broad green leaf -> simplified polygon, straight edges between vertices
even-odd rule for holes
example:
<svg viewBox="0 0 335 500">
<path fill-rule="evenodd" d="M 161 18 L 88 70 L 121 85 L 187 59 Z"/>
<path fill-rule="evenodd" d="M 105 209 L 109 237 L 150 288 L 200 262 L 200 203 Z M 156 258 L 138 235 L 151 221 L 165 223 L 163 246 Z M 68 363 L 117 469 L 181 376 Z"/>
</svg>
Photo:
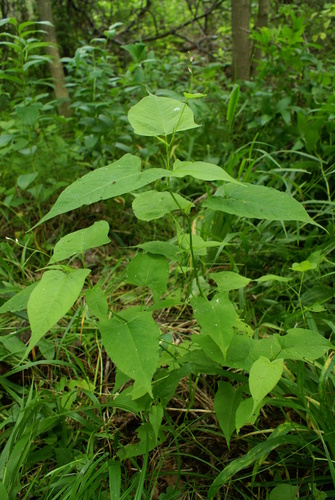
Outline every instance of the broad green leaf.
<svg viewBox="0 0 335 500">
<path fill-rule="evenodd" d="M 11 21 L 9 20 L 14 18 L 5 18 L 1 20 L 0 21 L 0 27 L 9 22 Z"/>
<path fill-rule="evenodd" d="M 252 348 L 248 356 L 248 360 L 250 364 L 249 370 L 252 364 L 256 361 L 262 356 L 272 361 L 274 359 L 278 358 L 281 351 L 281 346 L 278 339 L 279 335 L 273 335 L 267 338 L 252 339 Z"/>
<path fill-rule="evenodd" d="M 242 185 L 228 184 L 223 186 L 218 190 L 216 195 L 208 199 L 203 205 L 214 210 L 221 211 L 243 217 L 271 220 L 294 220 L 317 225 L 306 212 L 303 206 L 290 195 L 265 186 L 253 185 L 246 183 Z"/>
<path fill-rule="evenodd" d="M 17 115 L 19 119 L 23 122 L 23 124 L 30 126 L 34 126 L 39 116 L 39 108 L 42 107 L 38 104 L 30 104 L 32 105 L 24 106 L 20 106 L 16 108 Z"/>
<path fill-rule="evenodd" d="M 0 70 L 0 76 L 2 80 L 7 80 L 16 83 L 22 83 L 22 80 L 18 77 L 11 76 L 7 74 Z"/>
<path fill-rule="evenodd" d="M 206 298 L 202 297 L 192 298 L 191 303 L 195 317 L 201 328 L 201 335 L 208 335 L 218 345 L 224 357 L 234 334 L 233 327 L 235 322 L 236 314 L 234 307 L 226 298 L 226 294 L 217 294 L 210 303 Z"/>
<path fill-rule="evenodd" d="M 33 290 L 29 298 L 27 307 L 28 315 L 31 327 L 31 336 L 28 348 L 28 352 L 33 348 L 49 329 L 57 323 L 68 311 L 77 299 L 84 284 L 85 279 L 91 271 L 87 269 L 76 269 L 66 274 L 57 270 L 50 270 L 45 272 L 37 286 Z"/>
<path fill-rule="evenodd" d="M 218 385 L 218 390 L 215 395 L 214 402 L 214 407 L 219 424 L 222 430 L 227 443 L 228 449 L 230 449 L 230 438 L 235 429 L 235 417 L 237 408 L 241 402 L 242 396 L 241 388 L 236 390 L 233 387 L 229 382 L 224 382 L 220 381 Z"/>
<path fill-rule="evenodd" d="M 234 334 L 228 349 L 225 361 L 225 365 L 229 367 L 248 371 L 251 366 L 250 362 L 248 358 L 249 354 L 253 347 L 255 340 L 245 335 Z"/>
<path fill-rule="evenodd" d="M 229 132 L 231 132 L 235 115 L 238 102 L 240 93 L 240 88 L 238 84 L 235 84 L 231 93 L 229 97 L 229 102 L 227 112 L 227 119 L 229 126 Z"/>
<path fill-rule="evenodd" d="M 196 99 L 203 98 L 207 96 L 207 94 L 199 93 L 192 93 L 184 92 L 184 96 L 188 99 Z"/>
<path fill-rule="evenodd" d="M 207 248 L 212 247 L 217 247 L 222 245 L 222 242 L 213 241 L 209 240 L 203 240 L 203 238 L 196 234 L 192 234 L 192 243 L 193 251 L 195 255 L 207 255 Z M 190 235 L 183 233 L 179 238 L 179 244 L 182 249 L 188 252 L 191 252 L 190 245 Z"/>
<path fill-rule="evenodd" d="M 285 277 L 280 276 L 272 274 L 267 274 L 269 275 L 264 275 L 254 281 L 256 281 L 259 283 L 270 281 L 287 282 L 291 280 L 291 278 Z"/>
<path fill-rule="evenodd" d="M 170 260 L 174 261 L 178 261 L 179 257 L 178 254 L 180 251 L 179 247 L 170 243 L 163 241 L 157 240 L 155 241 L 147 242 L 137 245 L 137 247 L 142 249 L 152 254 L 158 254 L 163 256 Z"/>
<path fill-rule="evenodd" d="M 18 187 L 19 187 L 24 190 L 28 188 L 31 183 L 35 180 L 38 175 L 38 172 L 33 172 L 33 173 L 21 175 L 18 177 L 17 182 Z"/>
<path fill-rule="evenodd" d="M 194 121 L 194 116 L 192 111 L 189 106 L 180 101 L 165 97 L 159 97 L 151 94 L 150 96 L 144 97 L 141 101 L 131 108 L 128 114 L 128 119 L 136 134 L 144 136 L 151 136 L 168 135 L 174 132 L 191 129 L 199 126 Z"/>
<path fill-rule="evenodd" d="M 223 271 L 216 273 L 211 273 L 210 276 L 217 284 L 220 291 L 228 291 L 245 287 L 251 282 L 251 280 L 234 272 L 230 271 Z"/>
<path fill-rule="evenodd" d="M 169 276 L 169 267 L 168 260 L 164 257 L 159 255 L 143 254 L 137 254 L 132 260 L 129 265 L 127 270 L 128 274 L 126 282 L 131 284 L 141 286 L 148 286 L 157 297 L 154 297 L 158 299 L 160 295 L 167 291 L 167 284 Z"/>
<path fill-rule="evenodd" d="M 291 268 L 293 271 L 300 272 L 305 272 L 310 270 L 314 270 L 317 268 L 317 264 L 315 263 L 310 262 L 309 260 L 306 260 L 299 263 L 293 263 Z"/>
<path fill-rule="evenodd" d="M 158 327 L 150 313 L 131 309 L 127 309 L 118 313 L 118 318 L 114 317 L 109 320 L 101 320 L 99 326 L 102 337 L 102 341 L 108 355 L 119 370 L 141 384 L 152 397 L 152 392 L 151 381 L 157 367 L 159 356 L 159 340 L 160 332 Z"/>
<path fill-rule="evenodd" d="M 105 295 L 103 291 L 100 286 L 101 285 L 96 285 L 94 288 L 86 290 L 85 295 L 86 303 L 89 309 L 90 313 L 100 319 L 106 319 L 108 312 L 108 303 Z"/>
<path fill-rule="evenodd" d="M 145 57 L 145 53 L 146 45 L 142 43 L 136 43 L 134 44 L 122 45 L 122 48 L 128 52 L 131 56 L 133 60 L 135 63 L 139 63 L 141 60 L 142 62 Z"/>
<path fill-rule="evenodd" d="M 220 180 L 226 182 L 240 184 L 239 182 L 234 179 L 220 167 L 214 164 L 209 163 L 200 161 L 193 162 L 189 161 L 184 161 L 176 160 L 173 166 L 172 176 L 179 178 L 182 178 L 188 175 L 192 177 L 200 180 L 211 181 Z"/>
<path fill-rule="evenodd" d="M 160 218 L 176 210 L 180 210 L 181 209 L 187 213 L 189 213 L 194 204 L 183 197 L 173 192 L 173 197 L 168 191 L 160 192 L 152 190 L 153 191 L 146 191 L 135 196 L 135 198 L 132 205 L 135 216 L 140 220 L 149 221 Z"/>
<path fill-rule="evenodd" d="M 239 433 L 240 429 L 246 425 L 253 425 L 258 417 L 259 415 L 260 409 L 262 406 L 262 402 L 254 408 L 254 402 L 252 398 L 247 398 L 240 402 L 239 406 L 236 410 L 235 421 L 236 432 Z"/>
<path fill-rule="evenodd" d="M 319 358 L 332 348 L 332 345 L 330 341 L 314 331 L 300 328 L 289 329 L 287 335 L 282 336 L 276 335 L 281 346 L 282 350 L 276 357 L 280 358 L 298 360 L 314 360 Z"/>
<path fill-rule="evenodd" d="M 288 484 L 281 484 L 272 489 L 269 496 L 269 500 L 293 500 L 298 499 L 297 494 L 299 487 Z"/>
<path fill-rule="evenodd" d="M 281 377 L 283 369 L 283 359 L 277 359 L 271 362 L 268 358 L 261 356 L 258 360 L 254 362 L 250 370 L 249 377 L 249 382 L 250 392 L 253 399 L 253 411 L 263 399 L 278 383 Z"/>
<path fill-rule="evenodd" d="M 141 159 L 130 154 L 126 154 L 119 160 L 107 166 L 97 169 L 78 179 L 63 191 L 50 211 L 41 220 L 39 224 L 58 215 L 78 208 L 84 205 L 89 205 L 96 202 L 118 196 L 133 191 L 167 175 L 166 170 L 157 168 L 145 170 L 141 172 Z"/>
<path fill-rule="evenodd" d="M 229 347 L 225 361 L 226 366 L 241 369 L 249 372 L 254 362 L 258 360 L 260 356 L 262 356 L 270 360 L 278 358 L 281 351 L 281 347 L 277 337 L 280 337 L 278 335 L 274 335 L 269 338 L 255 339 L 239 334 L 235 334 L 232 339 L 231 343 Z"/>
<path fill-rule="evenodd" d="M 52 58 L 47 56 L 39 56 L 35 59 L 32 59 L 23 65 L 23 71 L 25 71 L 26 72 L 30 67 L 40 65 L 38 64 L 47 63 L 52 64 Z M 39 48 L 46 47 L 50 44 L 49 43 L 45 44 L 45 46 L 42 42 L 41 44 L 36 44 L 34 48 L 36 49 Z"/>
<path fill-rule="evenodd" d="M 27 304 L 30 296 L 32 292 L 39 283 L 34 283 L 28 286 L 19 292 L 14 296 L 5 302 L 0 308 L 0 314 L 8 312 L 16 312 L 21 311 L 27 308 Z"/>
<path fill-rule="evenodd" d="M 15 136 L 13 135 L 15 134 L 1 134 L 0 139 L 0 148 L 1 148 L 8 145 Z M 30 175 L 29 173 L 28 175 Z"/>
<path fill-rule="evenodd" d="M 69 234 L 63 237 L 56 243 L 51 261 L 60 261 L 66 259 L 76 254 L 81 253 L 89 249 L 110 243 L 108 236 L 109 226 L 106 221 L 100 221 L 94 223 L 92 226 Z"/>
</svg>

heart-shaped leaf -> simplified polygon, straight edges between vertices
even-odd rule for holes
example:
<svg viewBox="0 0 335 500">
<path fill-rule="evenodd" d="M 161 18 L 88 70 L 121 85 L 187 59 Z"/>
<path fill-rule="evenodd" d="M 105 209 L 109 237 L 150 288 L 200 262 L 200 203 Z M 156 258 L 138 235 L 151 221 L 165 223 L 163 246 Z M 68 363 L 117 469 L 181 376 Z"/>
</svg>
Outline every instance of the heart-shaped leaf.
<svg viewBox="0 0 335 500">
<path fill-rule="evenodd" d="M 165 97 L 160 97 L 151 95 L 144 98 L 129 110 L 128 117 L 129 121 L 133 128 L 135 133 L 142 136 L 151 136 L 168 135 L 174 132 L 191 129 L 199 126 L 194 121 L 194 116 L 192 111 L 189 106 L 182 102 L 177 100 Z"/>
<path fill-rule="evenodd" d="M 268 358 L 261 356 L 258 360 L 254 362 L 250 370 L 249 377 L 249 384 L 250 390 L 253 400 L 253 411 L 263 399 L 277 384 L 281 377 L 283 369 L 283 359 L 277 359 L 271 362 Z"/>
<path fill-rule="evenodd" d="M 55 270 L 46 271 L 42 276 L 41 280 L 31 293 L 28 302 L 27 308 L 28 316 L 31 327 L 31 336 L 28 349 L 28 353 L 33 348 L 49 329 L 57 323 L 68 311 L 72 306 L 78 297 L 83 286 L 85 279 L 91 271 L 88 269 L 75 269 L 66 274 L 61 271 Z"/>
<path fill-rule="evenodd" d="M 118 314 L 118 318 L 114 317 L 109 320 L 102 320 L 98 326 L 102 336 L 102 341 L 108 355 L 118 368 L 121 371 L 139 383 L 152 396 L 151 380 L 156 369 L 159 357 L 159 340 L 160 332 L 158 327 L 150 313 L 131 309 L 128 309 Z"/>
</svg>

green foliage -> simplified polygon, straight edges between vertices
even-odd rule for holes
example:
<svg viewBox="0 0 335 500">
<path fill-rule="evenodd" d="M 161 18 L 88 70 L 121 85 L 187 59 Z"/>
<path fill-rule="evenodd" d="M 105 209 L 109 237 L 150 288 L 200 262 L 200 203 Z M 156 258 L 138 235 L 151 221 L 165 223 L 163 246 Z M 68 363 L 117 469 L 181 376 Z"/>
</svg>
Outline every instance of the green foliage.
<svg viewBox="0 0 335 500">
<path fill-rule="evenodd" d="M 143 387 L 144 391 L 152 395 L 151 381 L 152 377 L 156 370 L 158 361 L 159 353 L 158 351 L 160 330 L 152 318 L 150 313 L 138 311 L 137 309 L 129 309 L 122 312 L 114 318 L 100 322 L 99 328 L 102 336 L 102 340 L 108 354 L 113 361 L 120 370 L 134 380 L 137 385 L 137 390 Z"/>
<path fill-rule="evenodd" d="M 73 179 L 37 224 L 34 218 L 25 225 L 32 230 L 24 237 L 21 230 L 14 252 L 8 242 L 2 244 L 1 268 L 3 329 L 12 331 L 6 320 L 14 323 L 19 333 L 1 335 L 0 361 L 14 366 L 9 375 L 16 373 L 61 368 L 46 390 L 46 370 L 28 392 L 4 376 L 3 392 L 15 402 L 10 410 L 4 409 L 0 486 L 4 498 L 48 493 L 48 497 L 119 498 L 153 496 L 160 477 L 165 477 L 165 455 L 177 456 L 175 478 L 161 498 L 179 498 L 183 485 L 181 459 L 187 457 L 190 443 L 198 444 L 193 459 L 209 470 L 203 494 L 213 499 L 221 487 L 233 488 L 234 496 L 253 497 L 255 487 L 270 498 L 290 497 L 333 487 L 335 447 L 334 430 L 333 286 L 334 220 L 332 194 L 332 97 L 324 97 L 331 84 L 327 78 L 305 81 L 303 77 L 314 72 L 301 59 L 316 65 L 316 56 L 306 51 L 303 20 L 290 12 L 291 27 L 264 28 L 252 36 L 267 54 L 254 81 L 244 88 L 237 86 L 223 90 L 215 84 L 211 66 L 192 72 L 192 84 L 198 83 L 200 92 L 160 91 L 142 98 L 144 78 L 157 85 L 159 62 L 147 61 L 144 43 L 123 46 L 132 58 L 128 73 L 119 77 L 106 50 L 107 40 L 95 40 L 66 60 L 72 92 L 75 126 L 70 140 L 75 152 L 67 155 L 72 166 L 75 155 L 83 164 L 74 171 Z M 50 137 L 63 131 L 44 98 L 36 99 L 34 85 L 28 100 L 17 89 L 16 102 L 0 125 L 5 132 L 2 148 L 15 159 L 28 146 L 31 170 L 18 171 L 14 189 L 4 191 L 3 212 L 10 228 L 8 212 L 33 200 L 46 201 L 37 182 L 43 173 L 37 129 L 48 123 Z M 273 456 L 279 470 L 267 485 L 256 479 L 268 468 Z M 147 463 L 157 447 L 166 451 L 151 470 Z M 203 386 L 207 399 L 198 417 L 197 392 Z M 224 442 L 232 453 L 238 441 L 241 452 L 222 459 Z M 273 49 L 272 40 L 285 48 L 282 59 Z M 317 478 L 318 461 L 323 465 L 322 478 Z M 176 401 L 184 410 L 175 419 Z M 290 66 L 287 86 L 281 81 Z M 27 142 L 15 145 L 29 131 Z M 23 484 L 34 469 L 30 485 Z M 53 154 L 64 146 L 62 137 Z M 16 198 L 29 190 L 30 198 Z M 25 339 L 29 319 L 30 340 Z M 88 161 L 94 170 L 82 168 Z M 138 137 L 131 139 L 131 126 Z M 106 388 L 112 376 L 113 389 Z M 43 230 L 45 241 L 37 239 Z M 15 34 L 13 43 L 22 43 Z"/>
<path fill-rule="evenodd" d="M 55 246 L 51 260 L 56 262 L 67 259 L 76 254 L 80 254 L 89 249 L 103 245 L 108 244 L 110 240 L 107 235 L 109 230 L 109 226 L 107 222 L 103 221 L 100 221 L 85 229 L 74 232 L 60 239 Z"/>
<path fill-rule="evenodd" d="M 72 306 L 77 298 L 90 271 L 89 269 L 72 269 L 67 273 L 56 270 L 50 270 L 46 271 L 38 284 L 31 292 L 27 305 L 27 310 L 31 328 L 31 336 L 29 346 L 30 351 L 52 326 L 56 324 Z"/>
<path fill-rule="evenodd" d="M 129 121 L 133 128 L 136 134 L 144 136 L 157 136 L 162 135 L 167 136 L 176 132 L 190 129 L 198 126 L 194 121 L 192 110 L 185 104 L 169 98 L 159 97 L 152 95 L 144 98 L 129 111 L 128 116 Z"/>
</svg>

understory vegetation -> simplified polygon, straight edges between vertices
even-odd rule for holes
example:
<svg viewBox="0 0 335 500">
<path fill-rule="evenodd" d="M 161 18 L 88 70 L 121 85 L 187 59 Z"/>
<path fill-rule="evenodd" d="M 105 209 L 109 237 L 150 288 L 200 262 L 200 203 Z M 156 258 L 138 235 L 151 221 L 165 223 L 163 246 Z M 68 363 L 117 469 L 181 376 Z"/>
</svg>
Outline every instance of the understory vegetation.
<svg viewBox="0 0 335 500">
<path fill-rule="evenodd" d="M 334 248 L 335 137 L 334 50 L 328 36 L 335 10 L 329 5 L 318 18 L 305 19 L 291 6 L 283 5 L 275 26 L 252 32 L 251 38 L 264 55 L 250 81 L 233 83 L 226 73 L 227 61 L 212 61 L 195 53 L 180 53 L 140 43 L 124 45 L 113 55 L 110 42 L 117 34 L 118 24 L 63 59 L 71 101 L 72 117 L 59 116 L 52 90 L 42 38 L 43 24 L 2 19 L 1 46 L 6 53 L 1 66 L 0 206 L 1 216 L 0 262 L 0 418 L 0 499 L 228 499 L 335 499 L 335 357 Z"/>
</svg>

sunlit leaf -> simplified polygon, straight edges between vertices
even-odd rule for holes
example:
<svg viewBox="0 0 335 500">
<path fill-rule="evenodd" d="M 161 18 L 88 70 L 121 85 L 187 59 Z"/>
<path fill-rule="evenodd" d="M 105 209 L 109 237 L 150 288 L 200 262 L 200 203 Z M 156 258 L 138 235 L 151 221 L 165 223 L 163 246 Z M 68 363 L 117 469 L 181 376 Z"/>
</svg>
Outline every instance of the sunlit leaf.
<svg viewBox="0 0 335 500">
<path fill-rule="evenodd" d="M 196 99 L 203 98 L 207 96 L 207 94 L 199 93 L 192 93 L 184 92 L 184 96 L 188 99 Z"/>
<path fill-rule="evenodd" d="M 132 205 L 135 216 L 141 220 L 149 221 L 160 218 L 172 212 L 173 211 L 182 209 L 188 214 L 194 204 L 178 194 L 173 193 L 173 197 L 168 191 L 160 192 L 152 190 L 141 193 L 135 197 Z"/>
<path fill-rule="evenodd" d="M 216 273 L 211 273 L 210 276 L 217 284 L 220 291 L 228 291 L 245 287 L 251 282 L 251 280 L 234 272 L 230 271 L 223 271 Z"/>
<path fill-rule="evenodd" d="M 78 179 L 63 191 L 50 211 L 40 220 L 39 224 L 58 215 L 78 208 L 84 205 L 89 205 L 96 202 L 118 196 L 138 189 L 156 180 L 166 176 L 166 170 L 157 168 L 145 170 L 141 172 L 141 159 L 130 154 L 126 154 L 119 160 L 107 166 L 97 169 Z"/>
<path fill-rule="evenodd" d="M 317 225 L 307 213 L 302 205 L 290 195 L 265 186 L 246 184 L 242 185 L 226 184 L 217 190 L 217 195 L 210 198 L 204 202 L 203 206 L 220 211 L 243 217 L 272 220 L 294 220 Z"/>
<path fill-rule="evenodd" d="M 261 356 L 258 360 L 254 362 L 250 370 L 249 377 L 249 384 L 250 390 L 253 400 L 253 411 L 263 399 L 277 384 L 281 377 L 283 369 L 283 359 L 277 359 L 271 362 L 268 358 Z"/>
<path fill-rule="evenodd" d="M 305 272 L 311 270 L 313 270 L 317 268 L 317 264 L 315 263 L 310 262 L 309 260 L 306 260 L 299 263 L 293 263 L 291 268 L 293 271 L 300 272 Z"/>
<path fill-rule="evenodd" d="M 182 178 L 189 175 L 194 178 L 201 180 L 210 181 L 219 180 L 232 183 L 241 184 L 231 177 L 223 168 L 218 166 L 214 164 L 209 163 L 200 161 L 193 162 L 189 161 L 184 161 L 176 160 L 173 167 L 172 175 L 179 178 Z"/>
<path fill-rule="evenodd" d="M 160 97 L 153 95 L 145 97 L 138 103 L 129 110 L 128 117 L 129 121 L 133 128 L 136 134 L 144 136 L 155 136 L 172 134 L 173 132 L 187 130 L 198 126 L 194 121 L 193 113 L 189 106 L 180 101 L 165 97 Z"/>
<path fill-rule="evenodd" d="M 109 243 L 111 241 L 108 237 L 109 226 L 106 221 L 98 221 L 89 227 L 69 234 L 61 238 L 55 245 L 53 255 L 51 261 L 60 261 L 68 258 L 76 254 L 81 253 L 89 249 L 101 246 Z"/>
</svg>

